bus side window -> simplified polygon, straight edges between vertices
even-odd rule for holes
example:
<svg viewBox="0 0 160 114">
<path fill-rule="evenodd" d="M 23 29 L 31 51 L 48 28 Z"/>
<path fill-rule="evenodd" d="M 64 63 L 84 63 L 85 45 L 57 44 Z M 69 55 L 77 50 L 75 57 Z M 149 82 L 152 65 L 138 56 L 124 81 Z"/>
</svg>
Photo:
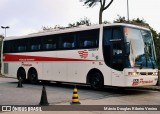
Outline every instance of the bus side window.
<svg viewBox="0 0 160 114">
<path fill-rule="evenodd" d="M 99 39 L 98 41 L 99 37 L 99 30 L 98 29 L 96 30 L 92 30 L 82 31 L 78 32 L 78 34 L 79 42 L 78 40 L 79 48 L 83 48 L 81 49 L 86 48 L 97 48 L 98 47 L 98 43 Z"/>
<path fill-rule="evenodd" d="M 110 41 L 112 38 L 112 28 L 110 28 L 106 27 L 105 29 L 104 27 L 103 36 L 103 54 L 105 62 L 108 66 L 111 66 L 110 57 L 111 56 L 110 51 Z"/>
<path fill-rule="evenodd" d="M 85 40 L 84 43 L 84 47 L 94 47 L 94 43 L 91 41 Z"/>
<path fill-rule="evenodd" d="M 32 51 L 39 50 L 40 50 L 40 44 L 38 45 L 31 45 L 31 49 Z"/>
<path fill-rule="evenodd" d="M 75 46 L 75 42 L 72 43 L 72 48 L 76 47 Z"/>
<path fill-rule="evenodd" d="M 72 43 L 66 42 L 64 42 L 63 47 L 64 48 L 72 48 Z"/>
<path fill-rule="evenodd" d="M 121 28 L 120 27 L 116 27 L 114 28 L 113 29 L 113 35 L 112 39 L 122 39 L 123 37 L 123 33 L 122 35 L 123 32 Z"/>
<path fill-rule="evenodd" d="M 26 51 L 26 46 L 18 46 L 18 52 L 21 52 Z"/>
<path fill-rule="evenodd" d="M 26 43 L 26 39 L 17 39 L 12 41 L 12 45 L 10 46 L 12 46 L 12 50 L 14 53 L 19 52 L 26 52 L 27 47 Z"/>
<path fill-rule="evenodd" d="M 56 49 L 56 44 L 44 44 L 43 47 L 44 50 L 47 50 Z"/>
<path fill-rule="evenodd" d="M 43 38 L 41 37 L 37 37 L 39 38 L 36 37 L 34 38 L 32 38 L 28 39 L 28 43 L 29 41 L 28 46 L 28 51 L 41 51 L 41 46 L 42 48 L 41 44 L 42 45 L 41 39 Z"/>
<path fill-rule="evenodd" d="M 12 46 L 13 48 L 11 41 L 4 41 L 3 53 L 12 53 Z"/>
<path fill-rule="evenodd" d="M 60 48 L 65 49 L 75 49 L 76 47 L 76 42 L 75 44 L 76 40 L 76 33 L 68 33 L 66 34 L 62 34 L 61 41 L 62 39 L 61 44 L 62 47 Z"/>
<path fill-rule="evenodd" d="M 106 45 L 110 45 L 110 39 L 112 39 L 112 28 L 106 28 L 104 29 L 103 38 L 103 43 L 106 47 Z"/>
<path fill-rule="evenodd" d="M 52 49 L 53 47 L 53 45 L 51 44 L 45 44 L 44 47 L 45 45 L 45 49 Z"/>
<path fill-rule="evenodd" d="M 42 50 L 45 51 L 43 50 L 47 51 L 56 50 L 57 46 L 57 40 L 58 36 L 54 35 L 47 35 L 49 36 L 42 37 Z"/>
</svg>

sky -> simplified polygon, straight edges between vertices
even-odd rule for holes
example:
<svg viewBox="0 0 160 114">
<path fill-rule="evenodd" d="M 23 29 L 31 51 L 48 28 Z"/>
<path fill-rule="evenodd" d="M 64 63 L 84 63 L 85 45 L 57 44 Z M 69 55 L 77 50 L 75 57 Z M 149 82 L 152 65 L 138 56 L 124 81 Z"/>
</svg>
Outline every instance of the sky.
<svg viewBox="0 0 160 114">
<path fill-rule="evenodd" d="M 43 26 L 53 27 L 56 25 L 64 26 L 68 26 L 69 23 L 73 23 L 85 18 L 86 16 L 89 20 L 90 18 L 91 23 L 97 24 L 98 22 L 99 6 L 100 8 L 99 4 L 92 8 L 88 8 L 88 7 L 83 5 L 85 4 L 79 0 L 0 0 L 0 26 L 8 26 L 11 28 L 7 29 L 7 37 L 10 36 L 15 36 L 24 35 L 40 31 L 40 29 L 41 31 Z M 160 8 L 160 0 L 128 0 L 129 2 L 129 15 L 130 19 L 134 19 L 138 18 L 143 19 L 152 27 L 158 32 L 160 32 L 160 18 L 159 14 Z M 114 1 L 108 9 L 104 11 L 103 16 L 103 21 L 107 21 L 114 22 L 112 21 L 118 18 L 117 14 L 118 15 L 123 16 L 127 18 L 127 0 L 114 0 Z M 0 35 L 4 35 L 5 34 L 4 29 L 0 29 Z"/>
</svg>

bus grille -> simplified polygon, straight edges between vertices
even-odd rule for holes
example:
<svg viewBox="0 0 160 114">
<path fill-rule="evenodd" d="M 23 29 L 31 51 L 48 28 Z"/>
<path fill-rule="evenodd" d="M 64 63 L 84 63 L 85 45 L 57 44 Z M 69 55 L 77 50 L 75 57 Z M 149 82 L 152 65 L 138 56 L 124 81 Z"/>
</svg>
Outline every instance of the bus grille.
<svg viewBox="0 0 160 114">
<path fill-rule="evenodd" d="M 152 75 L 154 73 L 152 72 L 140 72 L 141 75 Z"/>
</svg>

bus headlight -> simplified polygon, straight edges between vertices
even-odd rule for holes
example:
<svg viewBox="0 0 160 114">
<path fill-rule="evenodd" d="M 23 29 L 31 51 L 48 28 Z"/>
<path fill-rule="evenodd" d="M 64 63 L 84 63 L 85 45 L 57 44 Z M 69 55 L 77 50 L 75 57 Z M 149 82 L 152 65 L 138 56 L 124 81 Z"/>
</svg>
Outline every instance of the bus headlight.
<svg viewBox="0 0 160 114">
<path fill-rule="evenodd" d="M 128 75 L 131 76 L 131 75 L 136 76 L 140 73 L 137 72 L 128 72 Z"/>
<path fill-rule="evenodd" d="M 154 76 L 158 76 L 158 72 L 154 72 L 153 74 Z"/>
</svg>

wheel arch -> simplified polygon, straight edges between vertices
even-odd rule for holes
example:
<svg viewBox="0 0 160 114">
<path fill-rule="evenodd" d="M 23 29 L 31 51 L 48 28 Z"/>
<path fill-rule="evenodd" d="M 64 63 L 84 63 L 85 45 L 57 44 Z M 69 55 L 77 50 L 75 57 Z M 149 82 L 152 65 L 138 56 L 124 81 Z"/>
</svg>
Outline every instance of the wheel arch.
<svg viewBox="0 0 160 114">
<path fill-rule="evenodd" d="M 89 84 L 90 84 L 90 80 L 92 76 L 91 74 L 97 72 L 101 74 L 103 81 L 103 85 L 104 83 L 104 77 L 102 73 L 99 69 L 95 68 L 94 68 L 90 70 L 87 75 L 86 79 L 86 83 Z"/>
<path fill-rule="evenodd" d="M 30 68 L 29 69 L 27 73 L 27 78 L 29 78 L 29 75 L 30 71 L 34 70 L 36 72 L 37 76 L 38 79 L 38 73 L 36 69 L 37 68 L 32 67 Z"/>
</svg>

